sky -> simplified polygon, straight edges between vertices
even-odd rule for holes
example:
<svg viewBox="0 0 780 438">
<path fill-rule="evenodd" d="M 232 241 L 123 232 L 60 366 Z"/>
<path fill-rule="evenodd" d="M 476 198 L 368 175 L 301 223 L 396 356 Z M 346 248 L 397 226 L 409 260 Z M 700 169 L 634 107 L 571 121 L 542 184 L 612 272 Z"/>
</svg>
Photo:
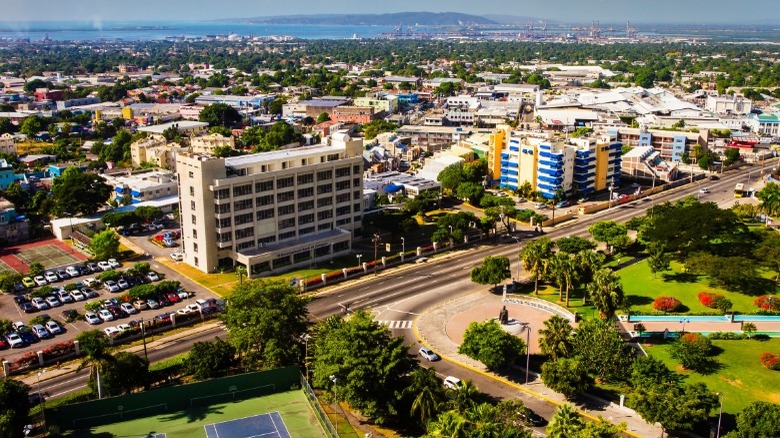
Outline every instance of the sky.
<svg viewBox="0 0 780 438">
<path fill-rule="evenodd" d="M 289 2 L 274 0 L 124 0 L 2 0 L 3 12 L 0 21 L 7 22 L 36 21 L 91 21 L 97 26 L 106 21 L 188 21 L 280 15 L 358 13 L 386 13 L 411 11 L 458 12 L 477 15 L 494 14 L 524 16 L 573 23 L 589 23 L 592 19 L 604 23 L 615 23 L 629 20 L 634 23 L 713 23 L 772 24 L 780 22 L 780 0 L 556 0 L 552 1 L 524 0 L 425 0 L 396 0 L 391 2 L 371 0 L 300 0 Z"/>
</svg>

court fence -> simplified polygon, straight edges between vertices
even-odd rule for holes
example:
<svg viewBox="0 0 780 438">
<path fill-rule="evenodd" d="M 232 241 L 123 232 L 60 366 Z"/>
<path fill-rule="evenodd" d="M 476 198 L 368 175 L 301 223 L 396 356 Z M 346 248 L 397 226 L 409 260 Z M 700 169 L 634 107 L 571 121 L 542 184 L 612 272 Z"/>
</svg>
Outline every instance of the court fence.
<svg viewBox="0 0 780 438">
<path fill-rule="evenodd" d="M 62 406 L 46 411 L 47 423 L 57 425 L 62 430 L 80 429 L 145 417 L 188 410 L 194 407 L 210 405 L 248 399 L 299 388 L 300 382 L 300 370 L 296 365 L 277 369 L 215 379 L 189 384 L 156 389 L 127 395 Z"/>
<path fill-rule="evenodd" d="M 301 386 L 312 409 L 324 430 L 328 438 L 338 438 L 339 434 L 328 416 L 324 411 L 311 387 L 302 374 L 300 377 Z"/>
</svg>

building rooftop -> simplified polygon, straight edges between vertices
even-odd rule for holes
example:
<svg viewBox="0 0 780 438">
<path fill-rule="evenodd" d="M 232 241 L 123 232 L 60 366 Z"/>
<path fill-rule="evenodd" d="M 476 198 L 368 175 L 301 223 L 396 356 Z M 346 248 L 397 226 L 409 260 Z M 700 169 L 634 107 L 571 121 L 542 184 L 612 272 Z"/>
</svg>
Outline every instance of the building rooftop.
<svg viewBox="0 0 780 438">
<path fill-rule="evenodd" d="M 272 162 L 288 158 L 302 157 L 308 155 L 317 155 L 329 152 L 336 153 L 342 151 L 341 147 L 330 145 L 320 145 L 307 146 L 281 150 L 251 154 L 225 158 L 225 167 L 241 167 L 256 163 L 267 162 Z"/>
<path fill-rule="evenodd" d="M 175 122 L 170 122 L 158 125 L 147 126 L 138 128 L 139 131 L 144 132 L 155 134 L 162 134 L 166 129 L 170 128 L 175 125 L 177 125 L 179 130 L 184 130 L 200 128 L 204 128 L 208 126 L 208 123 L 204 122 L 192 121 L 184 120 L 180 120 Z"/>
<path fill-rule="evenodd" d="M 318 100 L 305 100 L 297 102 L 300 105 L 305 105 L 319 107 L 335 107 L 346 104 L 349 100 L 343 100 L 330 99 L 322 100 L 316 99 Z"/>
</svg>

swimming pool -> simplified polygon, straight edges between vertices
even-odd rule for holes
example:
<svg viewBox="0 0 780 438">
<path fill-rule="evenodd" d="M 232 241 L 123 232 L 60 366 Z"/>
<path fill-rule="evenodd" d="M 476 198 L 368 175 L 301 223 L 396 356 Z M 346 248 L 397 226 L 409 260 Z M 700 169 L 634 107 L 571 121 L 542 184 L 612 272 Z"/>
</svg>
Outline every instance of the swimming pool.
<svg viewBox="0 0 780 438">
<path fill-rule="evenodd" d="M 693 322 L 731 322 L 731 315 L 712 315 L 708 316 L 700 315 L 685 316 L 679 315 L 631 315 L 630 322 L 680 322 L 684 320 L 686 323 Z M 780 316 L 774 315 L 734 315 L 733 322 L 780 322 Z"/>
</svg>

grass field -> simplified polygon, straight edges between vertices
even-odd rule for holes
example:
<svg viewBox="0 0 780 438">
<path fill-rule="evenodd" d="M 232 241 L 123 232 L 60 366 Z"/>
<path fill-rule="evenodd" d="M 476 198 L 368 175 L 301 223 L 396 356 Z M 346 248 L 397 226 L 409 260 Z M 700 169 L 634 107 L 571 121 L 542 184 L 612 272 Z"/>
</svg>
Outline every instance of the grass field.
<svg viewBox="0 0 780 438">
<path fill-rule="evenodd" d="M 753 302 L 755 297 L 740 293 L 727 291 L 719 288 L 709 286 L 706 277 L 693 275 L 682 272 L 680 263 L 672 263 L 672 270 L 653 276 L 646 260 L 630 266 L 619 271 L 625 295 L 631 307 L 632 312 L 645 313 L 651 313 L 656 312 L 652 305 L 654 300 L 660 296 L 673 296 L 678 298 L 687 309 L 687 312 L 694 314 L 701 313 L 712 313 L 717 311 L 700 304 L 697 296 L 699 292 L 707 291 L 721 294 L 733 302 L 733 310 L 737 312 L 753 312 L 757 310 Z"/>
<path fill-rule="evenodd" d="M 712 341 L 714 347 L 720 353 L 713 357 L 719 364 L 719 368 L 709 375 L 704 375 L 682 370 L 676 360 L 669 358 L 669 345 L 655 345 L 645 349 L 648 354 L 661 360 L 670 368 L 676 370 L 686 377 L 686 383 L 704 382 L 711 391 L 722 393 L 723 408 L 725 413 L 736 414 L 753 401 L 765 401 L 775 403 L 780 403 L 780 372 L 768 370 L 761 365 L 759 358 L 762 353 L 767 351 L 777 354 L 780 350 L 780 338 L 772 338 L 766 341 L 752 340 L 731 341 L 723 340 L 716 340 Z"/>
<path fill-rule="evenodd" d="M 305 394 L 301 390 L 287 392 L 231 403 L 214 405 L 185 411 L 170 413 L 92 428 L 87 430 L 71 431 L 60 435 L 66 437 L 144 437 L 150 434 L 166 434 L 167 438 L 186 437 L 205 437 L 204 426 L 210 424 L 272 412 L 279 411 L 292 438 L 322 438 L 326 436 L 306 400 Z"/>
</svg>

